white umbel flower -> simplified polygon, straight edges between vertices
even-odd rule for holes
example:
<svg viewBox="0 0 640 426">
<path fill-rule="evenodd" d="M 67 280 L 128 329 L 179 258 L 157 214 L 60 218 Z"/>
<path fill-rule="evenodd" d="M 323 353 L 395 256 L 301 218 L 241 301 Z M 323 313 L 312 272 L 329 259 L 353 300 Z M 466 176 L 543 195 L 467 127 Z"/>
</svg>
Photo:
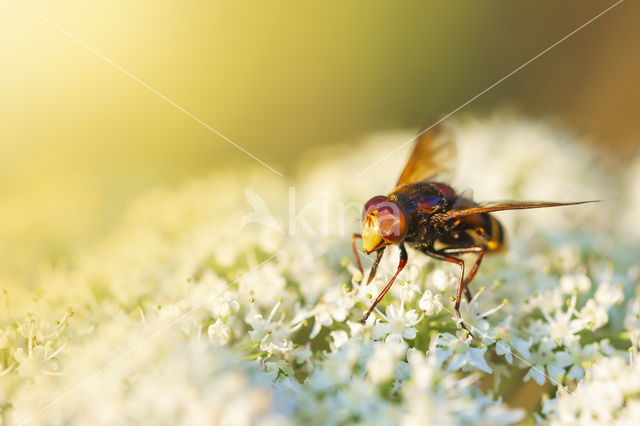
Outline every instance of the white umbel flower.
<svg viewBox="0 0 640 426">
<path fill-rule="evenodd" d="M 435 341 L 435 355 L 438 366 L 442 365 L 446 360 L 450 360 L 446 369 L 450 371 L 455 371 L 461 368 L 470 366 L 488 373 L 492 372 L 484 357 L 487 347 L 477 348 L 471 346 L 472 339 L 470 336 L 463 333 L 458 337 L 446 333 L 438 336 Z"/>
<path fill-rule="evenodd" d="M 406 352 L 407 347 L 404 342 L 392 342 L 377 345 L 371 357 L 367 363 L 367 373 L 372 382 L 378 384 L 390 380 L 393 376 L 396 370 L 396 364 Z"/>
<path fill-rule="evenodd" d="M 273 317 L 280 306 L 282 302 L 277 302 L 270 313 L 266 320 L 259 314 L 252 316 L 248 321 L 253 330 L 248 332 L 251 338 L 254 342 L 260 342 L 260 349 L 267 352 L 272 353 L 276 351 L 282 352 L 291 350 L 293 347 L 293 342 L 286 337 L 290 335 L 299 329 L 302 325 L 302 322 L 294 326 L 290 326 L 284 323 L 282 318 L 277 321 L 273 321 Z"/>
<path fill-rule="evenodd" d="M 433 316 L 438 314 L 443 308 L 443 306 L 440 300 L 440 294 L 433 295 L 430 290 L 426 290 L 421 298 L 419 302 L 419 306 L 422 311 L 428 316 Z"/>
<path fill-rule="evenodd" d="M 417 331 L 414 326 L 419 323 L 422 319 L 415 310 L 410 310 L 405 313 L 402 308 L 394 305 L 389 305 L 386 309 L 386 315 L 381 314 L 382 319 L 378 319 L 373 327 L 372 336 L 376 340 L 384 337 L 386 342 L 400 342 L 404 339 L 410 340 L 415 338 Z"/>
<path fill-rule="evenodd" d="M 455 275 L 450 272 L 443 269 L 437 269 L 430 275 L 429 280 L 431 284 L 436 289 L 441 292 L 445 292 L 449 288 L 456 285 L 458 279 Z"/>
<path fill-rule="evenodd" d="M 623 299 L 624 295 L 623 296 L 622 286 L 618 285 L 612 285 L 608 283 L 600 283 L 598 287 L 594 296 L 595 300 L 606 309 L 607 309 L 616 304 L 620 303 Z"/>
<path fill-rule="evenodd" d="M 210 341 L 219 345 L 224 346 L 228 344 L 231 339 L 232 333 L 231 328 L 227 325 L 223 323 L 221 319 L 217 319 L 215 323 L 210 325 L 207 330 L 208 336 Z"/>
<path fill-rule="evenodd" d="M 230 292 L 226 291 L 221 295 L 213 298 L 210 306 L 212 314 L 216 317 L 223 318 L 227 318 L 232 315 L 238 312 L 240 307 L 238 302 Z"/>
</svg>

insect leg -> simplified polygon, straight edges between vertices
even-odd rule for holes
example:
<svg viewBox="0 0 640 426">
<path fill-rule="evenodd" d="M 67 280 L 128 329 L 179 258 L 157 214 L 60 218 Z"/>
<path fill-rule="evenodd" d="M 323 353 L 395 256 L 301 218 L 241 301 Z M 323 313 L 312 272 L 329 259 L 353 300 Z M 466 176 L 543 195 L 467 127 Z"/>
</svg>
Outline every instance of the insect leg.
<svg viewBox="0 0 640 426">
<path fill-rule="evenodd" d="M 364 272 L 363 271 L 363 270 L 356 245 L 356 239 L 360 238 L 361 240 L 362 236 L 361 234 L 354 233 L 352 236 L 352 248 L 357 267 L 363 277 Z"/>
<path fill-rule="evenodd" d="M 473 297 L 468 287 L 468 281 L 465 281 L 463 290 L 466 298 L 468 302 L 472 302 L 471 301 Z"/>
<path fill-rule="evenodd" d="M 376 258 L 374 261 L 370 270 L 366 285 L 369 285 L 375 277 L 379 263 L 383 255 L 385 247 L 383 247 L 376 252 Z"/>
<path fill-rule="evenodd" d="M 391 287 L 395 280 L 397 276 L 402 270 L 405 266 L 408 258 L 406 250 L 404 244 L 400 244 L 400 259 L 399 264 L 397 270 L 389 282 L 377 297 L 370 308 L 362 318 L 360 321 L 363 324 L 365 324 L 369 316 L 376 306 L 382 299 Z"/>
<path fill-rule="evenodd" d="M 472 296 L 468 286 L 471 281 L 474 277 L 482 261 L 485 251 L 485 247 L 480 247 L 479 253 L 475 263 L 466 279 L 464 283 L 465 296 L 467 297 L 467 301 L 470 302 L 472 298 Z"/>
<path fill-rule="evenodd" d="M 466 278 L 463 283 L 463 290 L 468 302 L 471 302 L 472 296 L 468 286 L 471 281 L 474 277 L 480 265 L 483 258 L 486 249 L 482 246 L 478 246 L 480 247 L 460 248 L 446 249 L 441 251 L 448 254 L 454 254 L 474 252 L 478 252 L 478 257 L 475 263 L 470 272 Z"/>
<path fill-rule="evenodd" d="M 458 264 L 461 268 L 461 274 L 460 281 L 458 287 L 455 306 L 455 311 L 458 318 L 462 319 L 459 309 L 461 301 L 462 292 L 464 287 L 464 279 L 465 265 L 463 260 L 456 257 L 451 256 L 441 251 L 437 251 L 430 247 L 425 247 L 424 252 L 430 256 L 440 260 Z M 461 327 L 469 332 L 470 335 L 472 335 L 469 329 L 465 326 L 464 322 L 460 322 Z"/>
</svg>

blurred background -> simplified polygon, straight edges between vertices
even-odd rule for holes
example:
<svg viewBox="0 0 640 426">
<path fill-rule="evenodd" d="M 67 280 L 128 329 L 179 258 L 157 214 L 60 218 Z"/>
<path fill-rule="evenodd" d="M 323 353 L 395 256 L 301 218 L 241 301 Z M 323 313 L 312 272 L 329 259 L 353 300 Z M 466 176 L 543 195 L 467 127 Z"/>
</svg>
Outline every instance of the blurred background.
<svg viewBox="0 0 640 426">
<path fill-rule="evenodd" d="M 3 0 L 0 9 L 0 278 L 11 277 L 29 285 L 39 265 L 65 265 L 72 253 L 106 235 L 133 199 L 153 187 L 171 187 L 212 170 L 261 166 L 232 145 L 38 16 L 42 15 L 285 175 L 292 182 L 298 172 L 297 161 L 311 149 L 356 142 L 368 134 L 394 129 L 416 129 L 431 124 L 612 5 L 614 1 L 559 2 L 555 1 L 403 2 L 402 8 L 385 1 L 314 2 L 102 1 L 26 1 L 37 13 L 15 0 Z M 635 151 L 640 135 L 636 108 L 640 100 L 639 3 L 625 1 L 460 111 L 459 115 L 487 116 L 503 109 L 554 122 L 573 132 L 617 165 Z"/>
</svg>

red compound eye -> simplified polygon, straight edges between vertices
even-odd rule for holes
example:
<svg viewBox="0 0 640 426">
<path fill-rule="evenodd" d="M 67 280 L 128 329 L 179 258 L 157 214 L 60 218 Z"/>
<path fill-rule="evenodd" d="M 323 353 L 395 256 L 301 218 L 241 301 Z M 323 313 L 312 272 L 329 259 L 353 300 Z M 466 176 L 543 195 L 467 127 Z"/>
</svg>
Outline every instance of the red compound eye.
<svg viewBox="0 0 640 426">
<path fill-rule="evenodd" d="M 365 217 L 371 212 L 377 210 L 381 204 L 388 201 L 388 197 L 379 195 L 370 199 L 365 205 L 362 214 L 362 221 L 364 222 Z"/>
<path fill-rule="evenodd" d="M 362 217 L 363 223 L 365 218 L 369 213 L 376 212 L 379 231 L 382 238 L 389 243 L 396 243 L 403 239 L 407 231 L 407 224 L 406 215 L 399 205 L 385 196 L 375 196 L 366 203 L 363 212 Z"/>
<path fill-rule="evenodd" d="M 405 237 L 407 230 L 407 226 L 406 215 L 399 205 L 391 201 L 387 201 L 380 206 L 378 210 L 378 221 L 380 233 L 384 240 L 390 243 L 395 243 L 400 241 Z"/>
</svg>

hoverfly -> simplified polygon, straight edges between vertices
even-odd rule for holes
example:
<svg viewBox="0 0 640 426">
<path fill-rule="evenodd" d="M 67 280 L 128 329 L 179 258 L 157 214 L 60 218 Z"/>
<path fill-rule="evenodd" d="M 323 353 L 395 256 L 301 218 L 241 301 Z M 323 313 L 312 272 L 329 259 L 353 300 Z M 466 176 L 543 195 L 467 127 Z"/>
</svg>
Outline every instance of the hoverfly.
<svg viewBox="0 0 640 426">
<path fill-rule="evenodd" d="M 455 310 L 462 328 L 467 330 L 459 311 L 462 293 L 470 303 L 472 297 L 468 285 L 475 276 L 485 254 L 502 251 L 506 244 L 503 226 L 489 213 L 505 210 L 528 209 L 583 204 L 591 201 L 563 203 L 549 202 L 517 202 L 513 201 L 477 203 L 467 196 L 457 194 L 451 186 L 443 182 L 443 176 L 449 171 L 450 157 L 456 157 L 453 143 L 438 127 L 422 134 L 419 138 L 393 192 L 386 196 L 380 195 L 372 197 L 365 205 L 362 214 L 362 234 L 353 234 L 352 245 L 357 267 L 363 273 L 356 245 L 356 239 L 361 238 L 363 251 L 368 254 L 374 252 L 376 256 L 368 276 L 367 285 L 374 279 L 379 263 L 387 246 L 395 244 L 399 246 L 400 258 L 397 270 L 361 320 L 363 324 L 388 291 L 406 264 L 408 258 L 405 244 L 436 259 L 457 264 L 461 270 L 455 303 Z M 458 256 L 474 252 L 477 256 L 474 264 L 465 278 L 465 262 Z"/>
</svg>

